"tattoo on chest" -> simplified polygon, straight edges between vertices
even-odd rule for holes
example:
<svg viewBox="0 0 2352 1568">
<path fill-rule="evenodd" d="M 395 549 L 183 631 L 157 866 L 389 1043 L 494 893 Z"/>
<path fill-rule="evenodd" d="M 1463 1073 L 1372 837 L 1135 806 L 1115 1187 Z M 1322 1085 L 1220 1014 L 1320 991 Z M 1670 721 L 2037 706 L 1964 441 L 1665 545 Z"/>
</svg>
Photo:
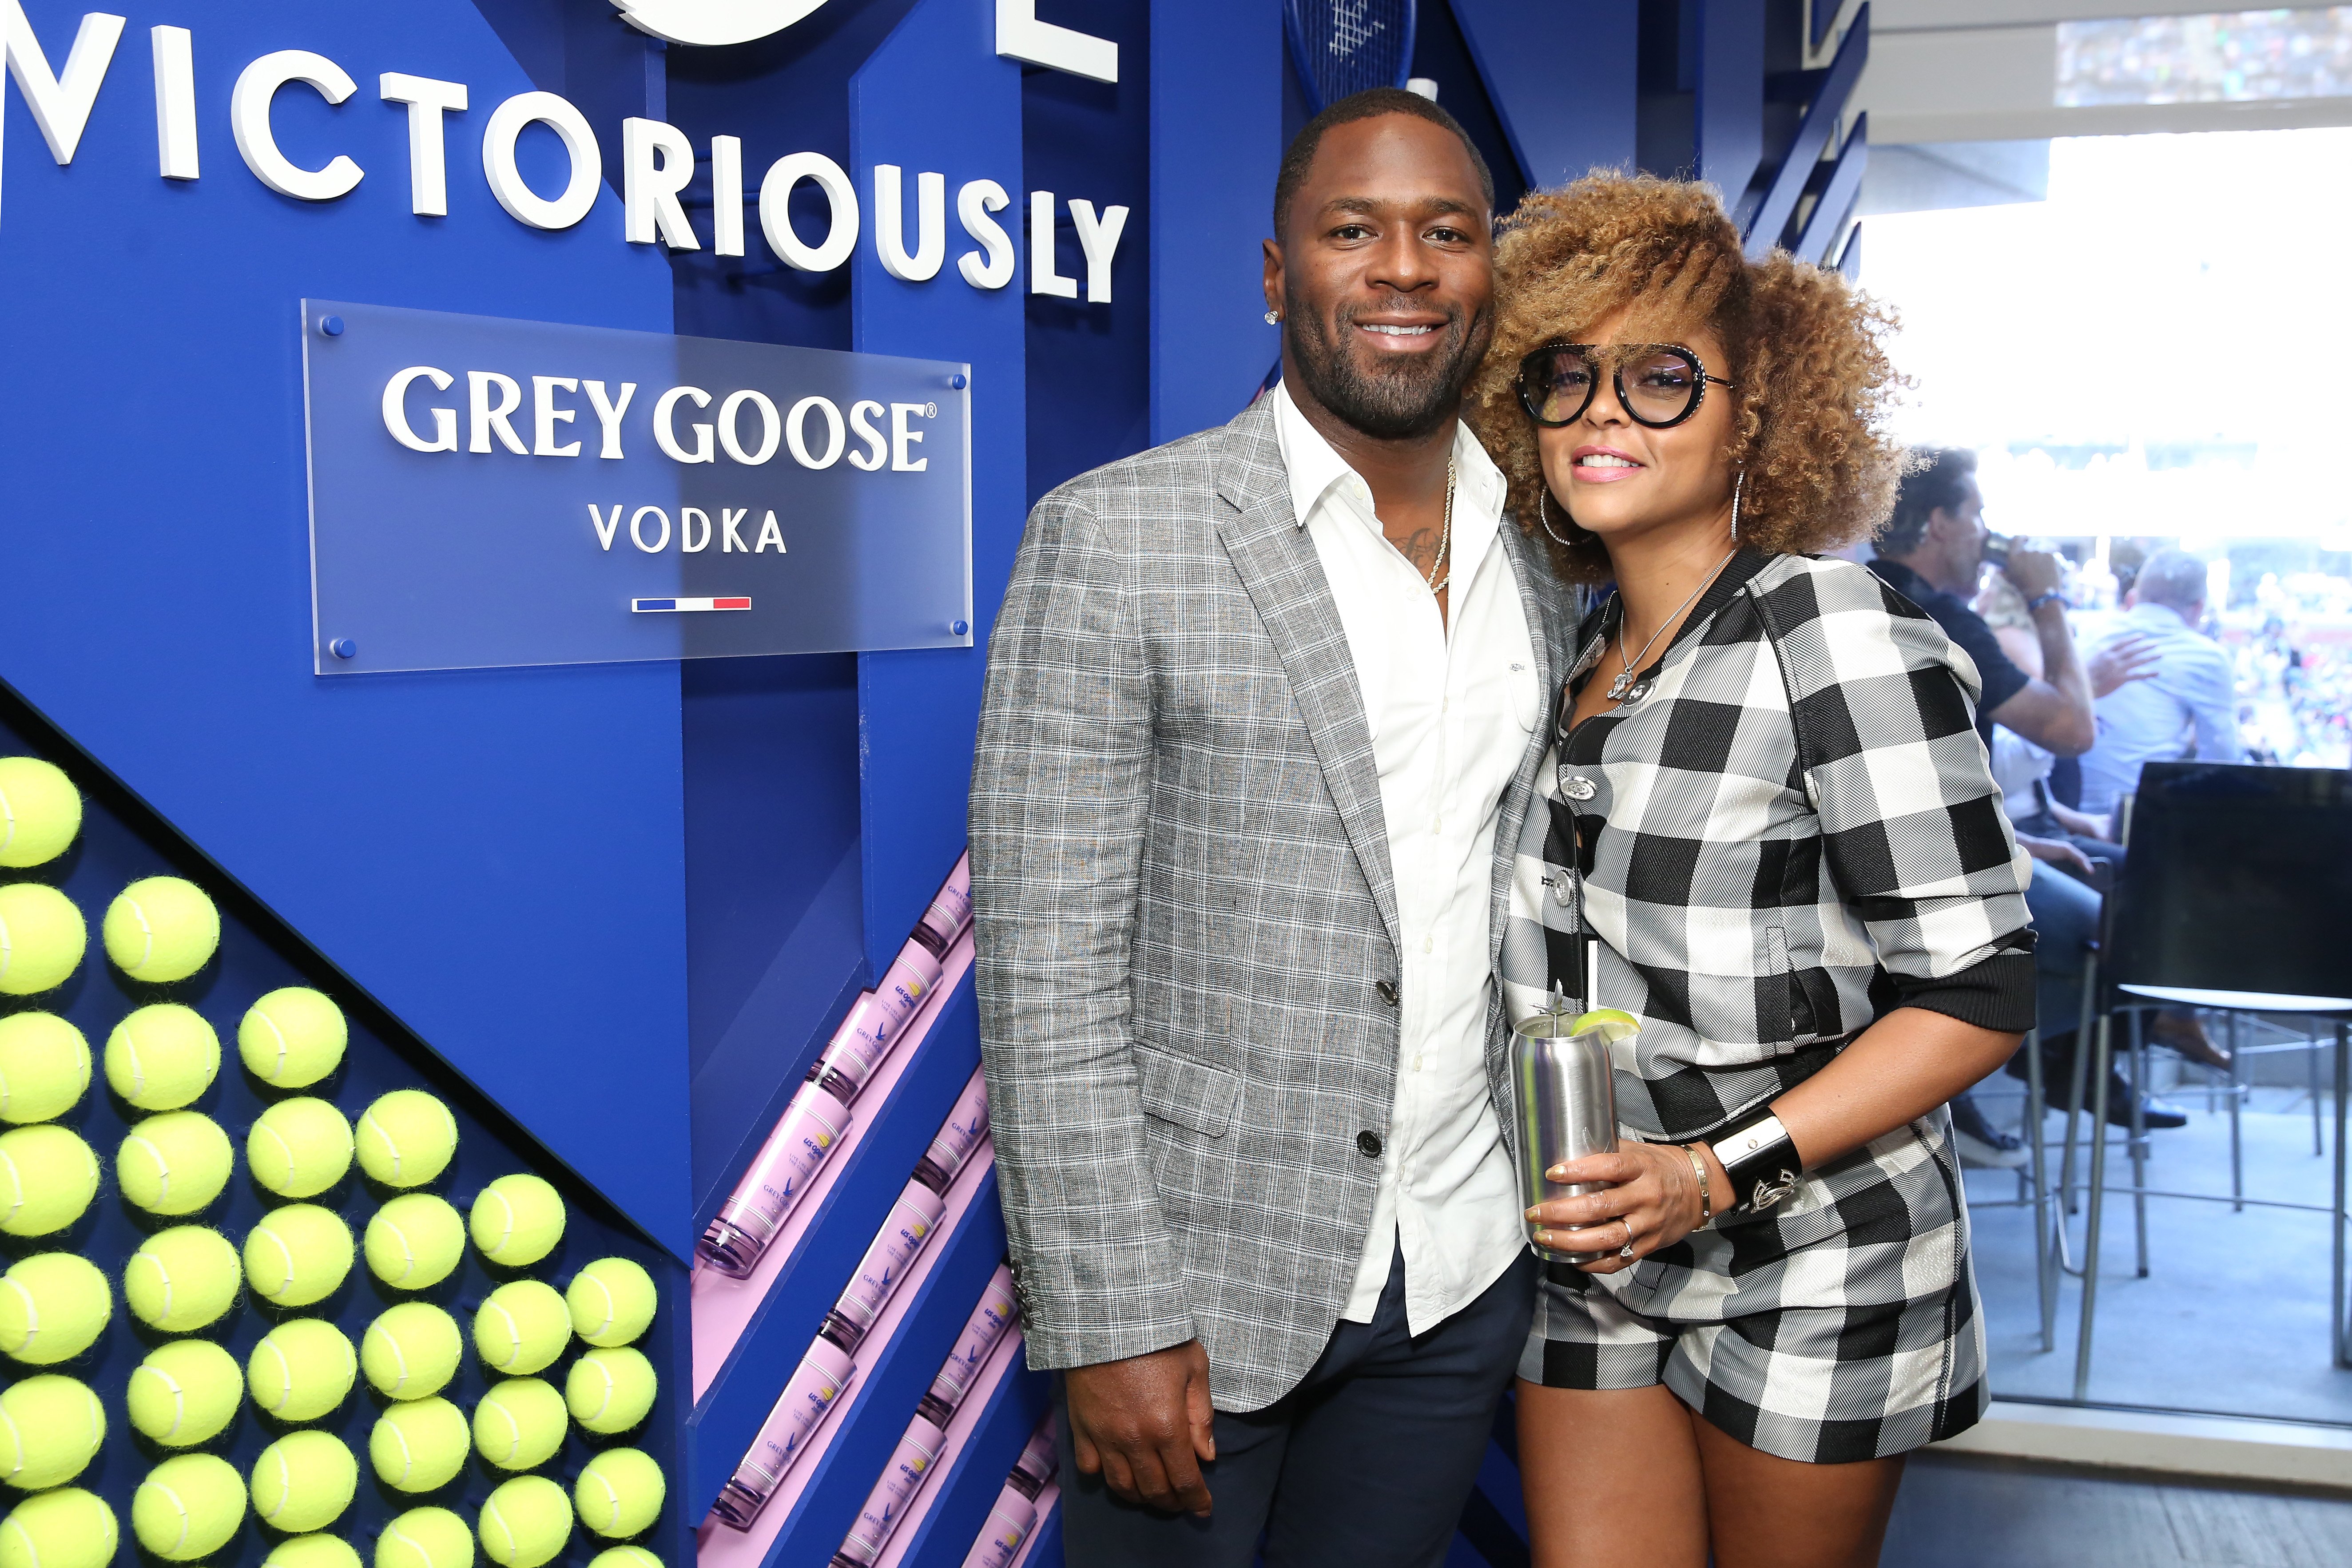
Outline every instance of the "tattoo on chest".
<svg viewBox="0 0 2352 1568">
<path fill-rule="evenodd" d="M 1440 541 L 1440 531 L 1434 529 L 1424 528 L 1414 531 L 1407 539 L 1396 542 L 1397 547 L 1408 561 L 1426 574 L 1436 563 Z"/>
</svg>

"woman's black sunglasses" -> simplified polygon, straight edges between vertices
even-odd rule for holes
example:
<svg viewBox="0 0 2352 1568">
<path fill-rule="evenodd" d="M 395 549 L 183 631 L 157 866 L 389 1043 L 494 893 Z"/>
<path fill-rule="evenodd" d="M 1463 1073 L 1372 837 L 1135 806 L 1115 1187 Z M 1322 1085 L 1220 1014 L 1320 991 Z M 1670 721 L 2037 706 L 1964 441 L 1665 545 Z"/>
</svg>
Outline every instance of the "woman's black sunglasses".
<svg viewBox="0 0 2352 1568">
<path fill-rule="evenodd" d="M 1616 361 L 1612 379 L 1618 402 L 1633 422 L 1653 429 L 1669 428 L 1691 417 L 1701 405 L 1707 383 L 1731 387 L 1732 382 L 1709 374 L 1696 352 L 1678 344 L 1600 345 L 1549 342 L 1522 358 L 1517 384 L 1520 401 L 1532 421 L 1541 427 L 1560 427 L 1573 423 L 1588 410 L 1601 384 L 1601 363 L 1604 353 Z"/>
</svg>

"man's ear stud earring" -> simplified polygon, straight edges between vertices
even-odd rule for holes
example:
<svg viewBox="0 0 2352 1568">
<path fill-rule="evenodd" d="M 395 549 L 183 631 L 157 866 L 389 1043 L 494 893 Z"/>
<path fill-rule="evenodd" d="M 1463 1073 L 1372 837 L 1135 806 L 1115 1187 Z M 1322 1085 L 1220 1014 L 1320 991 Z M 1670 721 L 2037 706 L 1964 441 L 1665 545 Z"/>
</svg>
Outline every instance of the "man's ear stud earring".
<svg viewBox="0 0 2352 1568">
<path fill-rule="evenodd" d="M 1265 321 L 1268 325 L 1279 324 L 1280 317 L 1276 310 L 1269 309 L 1265 313 Z"/>
</svg>

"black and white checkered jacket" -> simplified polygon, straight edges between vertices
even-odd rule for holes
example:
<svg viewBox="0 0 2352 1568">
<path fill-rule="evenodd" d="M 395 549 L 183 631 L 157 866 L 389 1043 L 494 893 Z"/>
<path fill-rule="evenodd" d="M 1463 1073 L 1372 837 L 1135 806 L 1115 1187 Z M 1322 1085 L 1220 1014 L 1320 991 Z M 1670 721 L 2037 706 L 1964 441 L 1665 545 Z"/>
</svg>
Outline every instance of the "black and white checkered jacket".
<svg viewBox="0 0 2352 1568">
<path fill-rule="evenodd" d="M 1692 1140 L 1795 1086 L 1885 1010 L 1912 1005 L 2007 1032 L 2033 1024 L 2032 934 L 2023 895 L 2031 862 L 2013 839 L 1971 717 L 1980 681 L 1973 663 L 1929 617 L 1861 566 L 1840 560 L 1741 552 L 1706 594 L 1664 654 L 1637 676 L 1647 694 L 1557 735 L 1520 837 L 1502 962 L 1507 1009 L 1514 1021 L 1539 1008 L 1556 979 L 1578 995 L 1573 935 L 1583 920 L 1601 941 L 1592 1003 L 1633 1012 L 1643 1026 L 1616 1066 L 1620 1121 L 1628 1131 L 1650 1140 Z M 1590 677 L 1615 630 L 1622 602 L 1612 596 L 1580 627 L 1568 692 Z"/>
</svg>

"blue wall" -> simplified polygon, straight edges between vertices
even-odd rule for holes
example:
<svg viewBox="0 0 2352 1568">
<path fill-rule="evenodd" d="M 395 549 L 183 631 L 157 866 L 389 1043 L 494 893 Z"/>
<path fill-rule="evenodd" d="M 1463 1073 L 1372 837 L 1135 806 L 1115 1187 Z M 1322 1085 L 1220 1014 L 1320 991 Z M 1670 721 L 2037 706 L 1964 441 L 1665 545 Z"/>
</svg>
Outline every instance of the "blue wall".
<svg viewBox="0 0 2352 1568">
<path fill-rule="evenodd" d="M 688 1245 L 685 942 L 678 673 L 667 666 L 552 668 L 320 680 L 311 673 L 298 301 L 306 295 L 660 331 L 671 327 L 671 277 L 660 257 L 621 244 L 618 203 L 608 195 L 574 231 L 527 230 L 496 207 L 479 174 L 478 131 L 497 101 L 532 85 L 473 6 L 449 0 L 377 7 L 184 3 L 133 14 L 73 164 L 58 168 L 13 87 L 0 190 L 0 456 L 12 604 L 0 623 L 0 676 L 324 955 L 668 1247 Z M 226 123 L 231 84 L 247 60 L 284 47 L 314 49 L 342 64 L 363 86 L 338 109 L 299 86 L 279 95 L 279 141 L 301 162 L 347 151 L 368 173 L 351 197 L 315 205 L 274 195 L 243 168 Z M 448 119 L 450 216 L 410 216 L 404 114 L 375 98 L 374 75 L 390 68 L 467 82 L 475 110 Z M 145 27 L 164 21 L 193 26 L 205 174 L 194 184 L 159 180 Z M 59 67 L 82 6 L 31 0 L 26 9 Z"/>
</svg>

